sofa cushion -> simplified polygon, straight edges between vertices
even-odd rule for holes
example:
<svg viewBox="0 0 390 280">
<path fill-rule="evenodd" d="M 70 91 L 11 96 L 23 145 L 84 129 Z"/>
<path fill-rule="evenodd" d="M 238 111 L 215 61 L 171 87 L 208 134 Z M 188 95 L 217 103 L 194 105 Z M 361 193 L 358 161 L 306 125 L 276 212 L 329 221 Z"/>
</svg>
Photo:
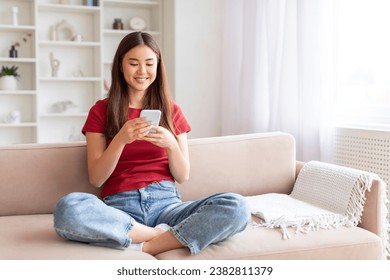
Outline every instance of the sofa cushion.
<svg viewBox="0 0 390 280">
<path fill-rule="evenodd" d="M 29 215 L 0 217 L 0 259 L 15 260 L 48 260 L 52 259 L 59 260 L 79 259 L 94 260 L 102 259 L 106 260 L 115 259 L 124 259 L 151 260 L 155 259 L 150 255 L 145 253 L 127 250 L 123 250 L 94 246 L 76 242 L 68 241 L 59 237 L 54 230 L 53 225 L 53 214 L 44 214 L 42 215 Z"/>
<path fill-rule="evenodd" d="M 73 191 L 89 192 L 98 194 L 100 190 L 91 186 L 88 181 L 86 150 L 85 142 L 76 142 L 78 143 L 35 144 L 28 144 L 0 147 L 0 191 L 1 195 L 0 200 L 0 216 L 10 215 L 33 214 L 47 214 L 52 213 L 55 204 L 61 197 Z"/>
<path fill-rule="evenodd" d="M 191 166 L 191 172 L 189 181 L 181 185 L 178 184 L 178 188 L 183 200 L 195 200 L 210 195 L 221 192 L 233 192 L 245 195 L 253 195 L 273 192 L 289 194 L 294 184 L 296 168 L 295 155 L 295 140 L 291 135 L 279 132 L 253 134 L 195 139 L 189 139 L 189 147 Z"/>
<path fill-rule="evenodd" d="M 291 239 L 286 240 L 282 239 L 282 234 L 279 229 L 254 228 L 249 224 L 246 230 L 221 243 L 210 246 L 196 255 L 190 255 L 187 249 L 182 249 L 165 252 L 156 256 L 157 259 L 168 260 L 176 259 L 179 260 L 192 260 L 213 259 L 222 260 L 226 259 L 235 260 L 245 259 L 284 260 L 308 260 L 312 259 L 323 260 L 333 260 L 346 259 L 359 260 L 384 259 L 381 240 L 378 236 L 368 231 L 358 227 L 347 228 L 341 227 L 337 229 L 327 230 L 320 230 L 306 234 L 302 233 L 296 233 L 290 229 Z"/>
<path fill-rule="evenodd" d="M 191 255 L 187 249 L 172 250 L 158 255 L 155 258 L 169 260 L 176 259 L 190 260 L 195 259 L 269 259 L 281 260 L 292 259 L 319 259 L 323 260 L 330 259 L 383 259 L 381 240 L 377 235 L 358 227 L 348 228 L 342 227 L 336 230 L 321 230 L 304 234 L 291 232 L 292 239 L 283 240 L 280 230 L 274 229 L 254 228 L 249 224 L 246 230 L 221 243 L 210 246 L 196 255 Z M 99 247 L 65 240 L 57 236 L 53 228 L 53 217 L 50 213 L 43 215 L 31 215 L 0 217 L 0 259 L 18 260 L 29 259 L 49 260 L 88 259 L 92 260 L 103 259 L 112 260 L 121 259 L 152 260 L 156 259 L 150 255 L 140 252 Z"/>
</svg>

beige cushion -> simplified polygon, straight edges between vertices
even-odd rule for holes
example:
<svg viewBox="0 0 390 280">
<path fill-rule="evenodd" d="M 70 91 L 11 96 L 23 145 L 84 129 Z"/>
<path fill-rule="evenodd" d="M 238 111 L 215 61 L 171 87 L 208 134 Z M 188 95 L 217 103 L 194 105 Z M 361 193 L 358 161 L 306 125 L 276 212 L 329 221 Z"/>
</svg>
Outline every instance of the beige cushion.
<svg viewBox="0 0 390 280">
<path fill-rule="evenodd" d="M 381 239 L 376 235 L 359 227 L 349 228 L 342 227 L 336 230 L 321 230 L 305 234 L 303 233 L 296 233 L 290 229 L 292 239 L 284 240 L 280 231 L 276 229 L 257 228 L 253 228 L 250 224 L 245 231 L 234 236 L 230 239 L 218 244 L 210 246 L 203 251 L 196 255 L 190 255 L 186 249 L 174 250 L 157 255 L 156 258 L 161 259 L 174 259 L 181 260 L 196 259 L 200 260 L 205 259 L 258 259 L 279 260 L 300 259 L 305 260 L 316 259 L 320 260 L 343 259 L 363 260 L 376 259 L 383 259 L 384 257 L 381 247 Z"/>
<path fill-rule="evenodd" d="M 88 259 L 92 260 L 105 259 L 132 259 L 143 260 L 154 259 L 151 255 L 144 253 L 127 250 L 123 250 L 94 246 L 76 242 L 68 241 L 57 236 L 53 226 L 53 214 L 44 214 L 42 215 L 28 215 L 18 216 L 0 217 L 0 259 L 18 260 L 29 259 L 47 260 L 54 259 L 58 260 L 77 259 Z"/>
<path fill-rule="evenodd" d="M 31 144 L 0 147 L 0 216 L 7 215 L 34 214 L 43 214 L 52 213 L 55 205 L 59 198 L 71 192 L 76 191 L 98 193 L 99 190 L 91 186 L 88 181 L 86 151 L 86 146 L 84 141 L 79 143 L 51 144 Z"/>
<path fill-rule="evenodd" d="M 267 133 L 196 139 L 191 139 L 189 143 L 191 166 L 190 180 L 186 183 L 179 186 L 179 190 L 182 196 L 183 200 L 193 200 L 219 192 L 235 192 L 244 195 L 253 195 L 271 192 L 286 193 L 290 193 L 292 189 L 295 179 L 296 164 L 295 159 L 295 140 L 291 135 L 277 132 Z"/>
<path fill-rule="evenodd" d="M 211 245 L 203 251 L 196 255 L 191 255 L 187 249 L 174 250 L 157 255 L 157 259 L 258 259 L 323 259 L 382 259 L 381 240 L 377 235 L 358 227 L 352 228 L 340 228 L 336 230 L 322 230 L 304 234 L 300 233 L 296 234 L 291 230 L 291 239 L 283 240 L 280 230 L 274 229 L 254 228 L 249 224 L 245 231 L 234 236 L 230 239 L 215 245 Z M 39 215 L 0 217 L 0 259 L 56 259 L 60 260 L 75 259 L 134 259 L 145 260 L 154 258 L 148 254 L 127 250 L 122 250 L 93 246 L 77 242 L 67 241 L 57 236 L 52 225 L 52 214 Z"/>
</svg>

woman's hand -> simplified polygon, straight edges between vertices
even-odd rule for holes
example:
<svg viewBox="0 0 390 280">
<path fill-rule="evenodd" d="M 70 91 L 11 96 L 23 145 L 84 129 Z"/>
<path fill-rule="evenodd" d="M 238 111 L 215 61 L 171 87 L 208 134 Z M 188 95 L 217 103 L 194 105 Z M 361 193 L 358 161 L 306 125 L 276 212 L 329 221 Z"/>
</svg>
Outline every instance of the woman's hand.
<svg viewBox="0 0 390 280">
<path fill-rule="evenodd" d="M 136 140 L 147 140 L 143 138 L 148 132 L 151 127 L 151 123 L 145 120 L 145 118 L 135 118 L 137 119 L 128 120 L 122 127 L 117 136 L 123 143 L 128 144 L 132 143 Z"/>
<path fill-rule="evenodd" d="M 150 132 L 142 136 L 141 139 L 149 142 L 159 147 L 167 149 L 172 149 L 175 144 L 177 144 L 176 138 L 175 137 L 170 131 L 163 127 L 159 126 L 154 126 L 150 129 L 154 130 L 154 132 Z"/>
<path fill-rule="evenodd" d="M 97 187 L 102 186 L 112 173 L 116 166 L 126 144 L 132 143 L 136 140 L 142 140 L 149 130 L 151 126 L 151 124 L 143 118 L 136 118 L 138 119 L 133 119 L 126 122 L 118 133 L 113 139 L 110 145 L 107 148 L 107 143 L 105 135 L 100 133 L 86 133 L 88 156 L 88 165 L 89 179 L 91 184 Z"/>
<path fill-rule="evenodd" d="M 162 148 L 165 148 L 167 152 L 170 172 L 178 183 L 183 183 L 189 179 L 190 166 L 189 159 L 188 145 L 187 140 L 187 135 L 188 134 L 184 133 L 177 135 L 177 139 L 168 129 L 158 126 L 153 126 L 152 129 L 156 132 L 150 132 L 142 138 L 142 139 Z"/>
</svg>

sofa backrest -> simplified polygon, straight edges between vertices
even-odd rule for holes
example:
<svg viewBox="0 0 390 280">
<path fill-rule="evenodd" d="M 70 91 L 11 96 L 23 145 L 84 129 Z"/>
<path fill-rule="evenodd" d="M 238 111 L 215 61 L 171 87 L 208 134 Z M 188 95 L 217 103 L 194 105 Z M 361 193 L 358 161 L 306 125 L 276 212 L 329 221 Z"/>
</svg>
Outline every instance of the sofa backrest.
<svg viewBox="0 0 390 280">
<path fill-rule="evenodd" d="M 273 192 L 289 194 L 291 191 L 295 180 L 296 164 L 295 142 L 294 137 L 286 133 L 274 132 L 264 133 L 195 139 L 190 139 L 189 142 L 190 161 L 191 165 L 190 180 L 182 185 L 178 185 L 179 191 L 183 200 L 192 200 L 216 193 L 221 192 L 235 192 L 244 195 L 254 195 Z"/>
<path fill-rule="evenodd" d="M 244 135 L 194 139 L 189 139 L 189 147 L 191 166 L 190 180 L 186 183 L 178 186 L 183 200 L 191 200 L 220 192 L 235 192 L 245 195 L 253 195 L 271 192 L 290 193 L 295 179 L 295 142 L 293 136 L 282 133 L 262 133 Z M 90 185 L 88 181 L 86 153 L 86 145 L 84 141 L 75 143 L 47 144 L 13 145 L 0 147 L 0 216 L 11 215 L 52 213 L 55 204 L 61 197 L 71 192 L 86 192 L 98 194 L 99 190 Z"/>
<path fill-rule="evenodd" d="M 59 198 L 70 192 L 77 191 L 96 193 L 99 191 L 90 185 L 88 181 L 86 158 L 86 147 L 85 142 L 79 142 L 77 143 L 53 144 L 35 144 L 13 145 L 0 147 L 0 216 L 10 215 L 31 214 L 39 214 L 52 213 L 54 206 Z"/>
</svg>

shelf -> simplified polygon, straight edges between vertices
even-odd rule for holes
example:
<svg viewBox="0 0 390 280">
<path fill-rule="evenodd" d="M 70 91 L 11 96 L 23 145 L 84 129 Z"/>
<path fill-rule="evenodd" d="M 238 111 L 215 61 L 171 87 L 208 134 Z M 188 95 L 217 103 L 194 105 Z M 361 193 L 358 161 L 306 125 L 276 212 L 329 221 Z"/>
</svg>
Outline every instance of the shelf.
<svg viewBox="0 0 390 280">
<path fill-rule="evenodd" d="M 15 128 L 32 127 L 36 127 L 37 125 L 37 123 L 33 122 L 22 122 L 20 123 L 0 123 L 0 128 L 10 128 L 15 127 Z"/>
<path fill-rule="evenodd" d="M 87 113 L 44 113 L 39 115 L 42 118 L 58 118 L 75 117 L 86 117 L 87 115 Z"/>
<path fill-rule="evenodd" d="M 26 95 L 36 95 L 36 91 L 30 90 L 24 90 L 8 91 L 0 90 L 0 96 L 3 95 L 11 95 L 15 96 Z"/>
<path fill-rule="evenodd" d="M 40 77 L 39 80 L 43 82 L 100 82 L 102 78 L 98 77 L 54 77 L 56 78 L 50 77 Z"/>
<path fill-rule="evenodd" d="M 102 2 L 104 6 L 116 6 L 121 7 L 124 5 L 136 7 L 143 7 L 154 6 L 158 6 L 161 4 L 157 1 L 140 1 L 116 0 L 106 0 Z"/>
<path fill-rule="evenodd" d="M 41 40 L 40 42 L 39 40 L 39 45 L 42 46 L 61 47 L 99 47 L 101 46 L 100 42 L 89 42 L 83 41 L 85 42 L 67 41 L 61 41 L 45 40 Z"/>
<path fill-rule="evenodd" d="M 130 6 L 128 5 L 137 6 L 156 6 L 160 5 L 160 3 L 156 1 L 138 1 L 120 0 L 105 0 L 104 2 L 103 0 L 103 5 L 116 6 L 125 6 L 123 5 Z"/>
<path fill-rule="evenodd" d="M 100 7 L 96 6 L 76 5 L 55 4 L 49 4 L 41 3 L 43 4 L 38 4 L 38 11 L 53 12 L 64 12 L 75 13 L 88 14 L 92 14 L 99 13 L 100 11 Z"/>
<path fill-rule="evenodd" d="M 1 59 L 0 57 L 0 62 L 9 63 L 35 63 L 36 61 L 36 59 L 34 58 L 14 58 L 2 57 Z"/>
<path fill-rule="evenodd" d="M 16 25 L 0 24 L 0 31 L 8 31 L 6 32 L 13 31 L 21 32 L 26 31 L 35 31 L 35 26 L 27 25 Z"/>
</svg>

